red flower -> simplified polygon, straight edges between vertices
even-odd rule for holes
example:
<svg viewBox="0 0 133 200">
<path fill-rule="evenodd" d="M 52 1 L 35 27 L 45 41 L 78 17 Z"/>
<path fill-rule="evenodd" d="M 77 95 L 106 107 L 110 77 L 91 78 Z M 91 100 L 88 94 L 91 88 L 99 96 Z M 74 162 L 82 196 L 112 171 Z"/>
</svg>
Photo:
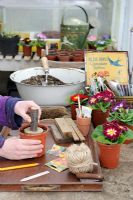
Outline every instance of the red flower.
<svg viewBox="0 0 133 200">
<path fill-rule="evenodd" d="M 106 128 L 105 126 L 104 129 L 103 134 L 108 138 L 113 141 L 117 140 L 121 134 L 122 131 L 121 130 L 119 127 L 115 126 L 115 124 L 113 125 L 114 124 L 110 125 L 109 127 L 109 124 Z"/>
<path fill-rule="evenodd" d="M 81 94 L 76 94 L 70 97 L 71 101 L 76 102 L 78 102 L 78 95 L 80 99 L 81 100 L 86 100 L 84 99 L 88 100 L 89 97 L 87 95 Z"/>
<path fill-rule="evenodd" d="M 104 126 L 103 134 L 108 138 L 113 141 L 116 141 L 122 133 L 128 130 L 129 129 L 125 126 L 121 125 L 116 121 L 111 121 L 113 122 L 108 122 L 104 123 L 103 128 Z"/>
</svg>

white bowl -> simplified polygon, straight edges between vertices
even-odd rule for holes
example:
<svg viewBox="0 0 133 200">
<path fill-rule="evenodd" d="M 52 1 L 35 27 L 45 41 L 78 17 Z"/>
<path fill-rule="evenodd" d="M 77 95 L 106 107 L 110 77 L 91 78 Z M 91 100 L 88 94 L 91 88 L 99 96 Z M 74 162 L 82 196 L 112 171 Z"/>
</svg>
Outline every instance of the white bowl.
<svg viewBox="0 0 133 200">
<path fill-rule="evenodd" d="M 65 85 L 49 85 L 45 86 L 35 85 L 30 85 L 23 83 L 21 83 L 21 81 L 29 78 L 32 76 L 43 75 L 44 73 L 42 67 L 34 67 L 36 68 L 31 68 L 20 70 L 13 72 L 10 76 L 11 80 L 15 82 L 19 93 L 23 100 L 32 100 L 34 101 L 41 106 L 47 106 L 62 105 L 64 106 L 69 105 L 68 98 L 69 100 L 70 95 L 74 94 L 79 91 L 79 90 L 84 88 L 85 84 L 85 73 L 83 70 L 71 68 L 64 69 L 62 68 L 50 68 L 49 70 L 49 74 L 59 79 L 65 83 Z"/>
</svg>

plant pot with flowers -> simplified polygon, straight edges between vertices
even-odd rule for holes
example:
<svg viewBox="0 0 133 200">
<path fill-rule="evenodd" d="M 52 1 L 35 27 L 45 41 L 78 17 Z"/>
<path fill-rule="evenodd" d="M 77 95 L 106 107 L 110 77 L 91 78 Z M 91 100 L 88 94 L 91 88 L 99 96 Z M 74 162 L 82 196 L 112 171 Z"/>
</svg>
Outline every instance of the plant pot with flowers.
<svg viewBox="0 0 133 200">
<path fill-rule="evenodd" d="M 32 52 L 32 50 L 33 42 L 29 39 L 31 38 L 26 38 L 28 37 L 24 38 L 22 41 L 21 39 L 19 43 L 18 44 L 18 45 L 23 47 L 23 56 L 29 56 L 27 57 L 31 56 Z"/>
<path fill-rule="evenodd" d="M 124 100 L 122 101 L 116 102 L 111 108 L 109 116 L 107 120 L 110 122 L 111 121 L 115 120 L 119 121 L 119 123 L 124 125 L 130 129 L 132 130 L 132 135 L 133 133 L 133 106 L 129 106 L 127 102 Z M 125 141 L 126 144 L 127 142 L 127 144 L 131 142 L 133 142 L 133 140 L 129 139 Z"/>
<path fill-rule="evenodd" d="M 109 115 L 110 108 L 114 101 L 114 95 L 111 91 L 107 90 L 105 90 L 100 92 L 99 92 L 94 95 L 90 97 L 88 102 L 89 104 L 92 108 L 92 122 L 94 126 L 95 127 L 102 124 L 107 121 L 107 119 Z"/>
<path fill-rule="evenodd" d="M 112 46 L 113 41 L 112 40 L 110 35 L 109 34 L 106 34 L 102 35 L 102 36 L 98 38 L 94 35 L 87 36 L 89 37 L 87 39 L 88 47 L 91 51 L 92 50 L 102 51 L 110 49 Z"/>
<path fill-rule="evenodd" d="M 120 124 L 116 121 L 111 121 L 113 122 L 107 122 L 102 125 L 97 126 L 92 133 L 92 135 L 91 136 L 94 141 L 96 141 L 99 149 L 99 159 L 102 167 L 109 168 L 107 169 L 112 169 L 116 168 L 119 164 L 120 151 L 121 145 L 122 144 L 129 138 L 132 138 L 133 140 L 133 135 L 131 130 L 127 128 L 127 127 Z"/>
<path fill-rule="evenodd" d="M 84 94 L 84 93 L 81 89 L 81 91 L 78 92 L 80 93 L 77 93 L 69 97 L 69 102 L 71 109 L 71 118 L 74 120 L 76 120 L 76 108 L 78 108 L 78 95 L 80 100 L 80 105 L 82 106 L 83 105 L 87 105 L 89 97 L 88 95 Z"/>
<path fill-rule="evenodd" d="M 41 51 L 43 48 L 44 50 L 46 46 L 46 42 L 45 39 L 47 38 L 45 34 L 43 33 L 39 33 L 36 35 L 36 39 L 37 40 L 33 41 L 33 46 L 36 46 L 36 50 L 37 56 L 41 57 Z"/>
</svg>

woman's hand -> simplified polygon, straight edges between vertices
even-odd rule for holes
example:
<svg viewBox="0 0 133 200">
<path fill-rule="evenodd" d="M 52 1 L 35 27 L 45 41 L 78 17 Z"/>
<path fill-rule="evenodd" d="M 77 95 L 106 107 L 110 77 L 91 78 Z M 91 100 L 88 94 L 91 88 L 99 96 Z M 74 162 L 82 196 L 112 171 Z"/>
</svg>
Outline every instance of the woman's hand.
<svg viewBox="0 0 133 200">
<path fill-rule="evenodd" d="M 11 137 L 7 139 L 6 139 L 3 146 L 0 149 L 0 156 L 1 156 L 8 159 L 14 160 L 18 160 L 30 158 L 36 157 L 38 153 L 41 153 L 43 149 L 43 145 L 42 145 L 40 140 L 32 140 L 24 139 L 20 139 L 16 137 Z"/>
<path fill-rule="evenodd" d="M 14 111 L 15 113 L 20 116 L 26 121 L 30 123 L 31 121 L 31 119 L 29 115 L 28 116 L 28 112 L 30 112 L 30 110 L 32 107 L 36 109 L 38 109 L 39 113 L 38 119 L 40 119 L 41 114 L 41 110 L 40 106 L 39 106 L 33 101 L 19 101 L 15 104 Z"/>
</svg>

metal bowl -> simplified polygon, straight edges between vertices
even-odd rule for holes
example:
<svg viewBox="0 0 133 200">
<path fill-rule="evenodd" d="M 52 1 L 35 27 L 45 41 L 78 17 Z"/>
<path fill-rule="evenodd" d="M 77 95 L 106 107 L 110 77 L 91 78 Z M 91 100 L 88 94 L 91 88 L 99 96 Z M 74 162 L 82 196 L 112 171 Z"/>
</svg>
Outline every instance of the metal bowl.
<svg viewBox="0 0 133 200">
<path fill-rule="evenodd" d="M 29 78 L 32 76 L 43 75 L 44 73 L 43 68 L 41 67 L 34 67 L 36 68 L 31 68 L 20 70 L 13 72 L 10 76 L 11 80 L 15 82 L 19 93 L 23 100 L 32 100 L 34 101 L 41 106 L 48 106 L 61 105 L 65 106 L 69 104 L 68 100 L 70 95 L 71 95 L 79 91 L 79 90 L 84 88 L 85 84 L 85 73 L 83 70 L 71 68 L 63 69 L 65 68 L 50 68 L 49 70 L 49 74 L 59 79 L 65 83 L 65 85 L 48 85 L 44 86 L 36 85 L 30 85 L 23 83 L 21 83 L 21 81 Z"/>
</svg>

